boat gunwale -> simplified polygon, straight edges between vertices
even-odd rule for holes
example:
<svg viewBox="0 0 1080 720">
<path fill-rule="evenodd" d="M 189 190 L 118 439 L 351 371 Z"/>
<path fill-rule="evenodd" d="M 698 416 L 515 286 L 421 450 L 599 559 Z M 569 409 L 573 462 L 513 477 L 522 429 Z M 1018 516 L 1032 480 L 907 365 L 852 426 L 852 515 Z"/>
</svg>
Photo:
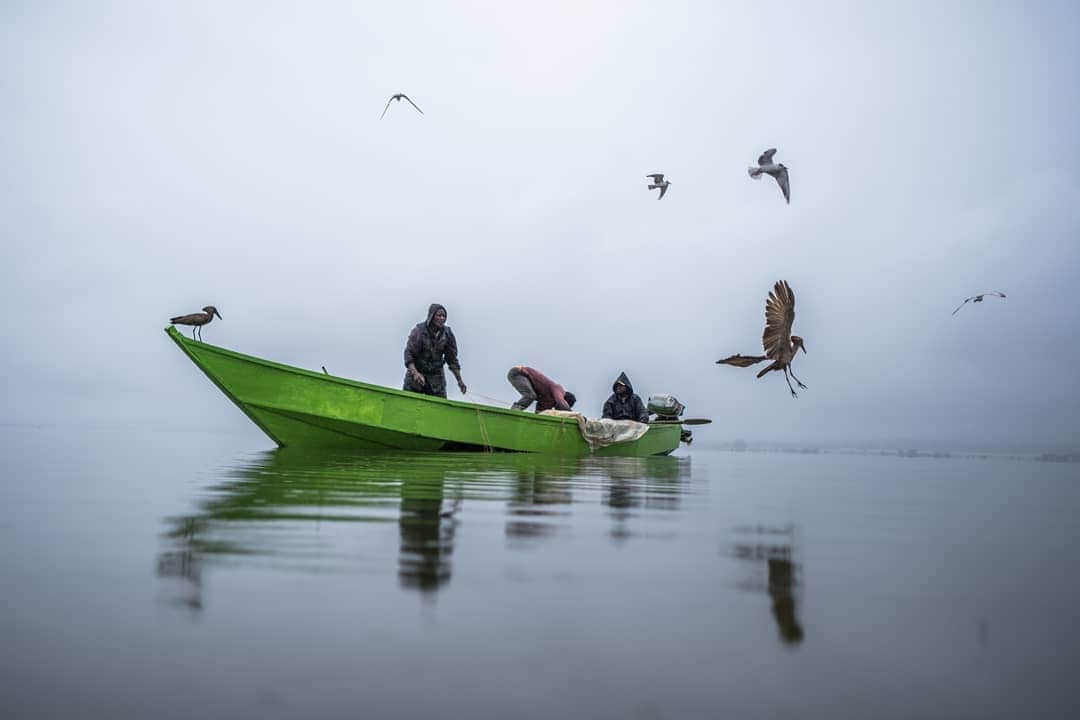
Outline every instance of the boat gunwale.
<svg viewBox="0 0 1080 720">
<path fill-rule="evenodd" d="M 577 421 L 572 418 L 531 413 L 493 406 L 421 394 L 314 371 L 280 363 L 200 341 L 189 340 L 173 326 L 167 326 L 164 331 L 179 344 L 200 369 L 206 370 L 191 353 L 186 346 L 191 345 L 240 360 L 303 376 L 308 376 L 324 382 L 330 382 L 359 388 L 366 391 L 384 393 L 407 400 L 432 402 L 461 408 L 500 414 L 514 419 L 563 424 Z M 215 381 L 219 388 L 237 404 L 241 404 L 233 395 Z"/>
</svg>

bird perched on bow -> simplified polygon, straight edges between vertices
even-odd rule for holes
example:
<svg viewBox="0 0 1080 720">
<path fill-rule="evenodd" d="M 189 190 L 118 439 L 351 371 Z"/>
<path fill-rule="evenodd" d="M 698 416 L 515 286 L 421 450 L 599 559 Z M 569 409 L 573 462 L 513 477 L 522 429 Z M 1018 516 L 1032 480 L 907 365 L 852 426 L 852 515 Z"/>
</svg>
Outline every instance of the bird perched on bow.
<svg viewBox="0 0 1080 720">
<path fill-rule="evenodd" d="M 770 148 L 759 156 L 757 167 L 748 167 L 748 172 L 751 178 L 760 179 L 762 174 L 769 174 L 776 180 L 788 204 L 790 204 L 790 190 L 788 168 L 781 163 L 774 163 L 773 157 L 777 151 L 776 148 Z"/>
<path fill-rule="evenodd" d="M 983 302 L 984 297 L 988 296 L 996 296 L 1003 299 L 1007 297 L 1004 293 L 997 291 L 989 291 L 966 298 L 952 313 L 953 316 L 969 302 L 978 303 Z"/>
<path fill-rule="evenodd" d="M 392 101 L 397 101 L 399 102 L 403 99 L 407 100 L 420 114 L 424 114 L 422 110 L 406 95 L 403 93 L 398 93 L 391 96 L 388 100 L 380 119 L 384 117 Z"/>
<path fill-rule="evenodd" d="M 171 318 L 170 323 L 176 325 L 185 325 L 192 326 L 192 338 L 196 340 L 196 331 L 198 331 L 198 340 L 202 341 L 201 334 L 201 327 L 210 323 L 215 315 L 220 319 L 222 319 L 220 314 L 214 306 L 205 306 L 202 313 L 195 313 Z"/>
<path fill-rule="evenodd" d="M 793 373 L 790 366 L 799 348 L 806 352 L 803 338 L 791 334 L 795 313 L 795 299 L 794 294 L 787 282 L 782 280 L 776 283 L 767 300 L 765 310 L 766 324 L 762 338 L 765 354 L 761 356 L 745 356 L 737 354 L 715 362 L 719 364 L 727 364 L 739 367 L 749 367 L 765 360 L 773 360 L 771 364 L 757 374 L 758 379 L 771 371 L 783 371 L 793 397 L 798 397 L 790 382 L 793 378 L 801 389 L 807 388 Z"/>
<path fill-rule="evenodd" d="M 664 173 L 654 173 L 646 176 L 654 181 L 648 185 L 648 190 L 659 189 L 660 191 L 658 199 L 662 199 L 671 183 L 664 179 Z"/>
</svg>

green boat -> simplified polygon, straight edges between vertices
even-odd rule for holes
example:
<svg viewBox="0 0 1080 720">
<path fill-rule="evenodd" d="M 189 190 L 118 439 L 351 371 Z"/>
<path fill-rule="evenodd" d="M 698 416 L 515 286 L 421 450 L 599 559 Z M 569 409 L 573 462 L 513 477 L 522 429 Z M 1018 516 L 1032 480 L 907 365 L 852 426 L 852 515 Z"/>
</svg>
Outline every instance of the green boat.
<svg viewBox="0 0 1080 720">
<path fill-rule="evenodd" d="M 678 423 L 652 425 L 639 439 L 591 451 L 573 418 L 556 417 L 416 394 L 280 364 L 190 339 L 170 325 L 165 331 L 210 380 L 280 447 L 341 447 L 367 452 L 396 451 L 496 451 L 538 453 L 563 456 L 599 455 L 640 457 L 669 454 L 679 446 L 682 427 Z"/>
</svg>

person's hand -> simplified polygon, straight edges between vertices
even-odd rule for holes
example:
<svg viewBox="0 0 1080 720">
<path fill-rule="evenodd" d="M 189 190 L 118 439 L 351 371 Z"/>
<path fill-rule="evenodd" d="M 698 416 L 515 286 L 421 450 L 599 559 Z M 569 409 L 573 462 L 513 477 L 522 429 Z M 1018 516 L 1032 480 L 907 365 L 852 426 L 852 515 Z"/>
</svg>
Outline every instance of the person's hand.
<svg viewBox="0 0 1080 720">
<path fill-rule="evenodd" d="M 467 387 L 465 383 L 459 379 L 458 384 L 459 388 L 462 395 L 468 394 L 467 393 Z"/>
<path fill-rule="evenodd" d="M 418 385 L 422 386 L 426 385 L 426 380 L 422 373 L 417 370 L 412 370 L 411 373 L 413 379 Z"/>
</svg>

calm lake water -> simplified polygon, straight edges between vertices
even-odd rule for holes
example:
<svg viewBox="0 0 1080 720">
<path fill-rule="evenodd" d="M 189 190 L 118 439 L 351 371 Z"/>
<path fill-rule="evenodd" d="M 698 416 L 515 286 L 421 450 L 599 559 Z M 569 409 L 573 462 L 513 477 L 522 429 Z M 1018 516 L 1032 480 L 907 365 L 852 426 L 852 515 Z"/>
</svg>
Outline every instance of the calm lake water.
<svg viewBox="0 0 1080 720">
<path fill-rule="evenodd" d="M 1080 522 L 1080 466 L 1001 459 L 946 459 L 715 452 L 696 448 L 679 458 L 570 460 L 511 455 L 428 455 L 365 457 L 260 450 L 248 438 L 166 432 L 2 428 L 0 529 L 5 610 L 0 616 L 0 713 L 3 717 L 458 718 L 772 718 L 1077 717 L 1076 673 L 1080 663 Z"/>
</svg>

